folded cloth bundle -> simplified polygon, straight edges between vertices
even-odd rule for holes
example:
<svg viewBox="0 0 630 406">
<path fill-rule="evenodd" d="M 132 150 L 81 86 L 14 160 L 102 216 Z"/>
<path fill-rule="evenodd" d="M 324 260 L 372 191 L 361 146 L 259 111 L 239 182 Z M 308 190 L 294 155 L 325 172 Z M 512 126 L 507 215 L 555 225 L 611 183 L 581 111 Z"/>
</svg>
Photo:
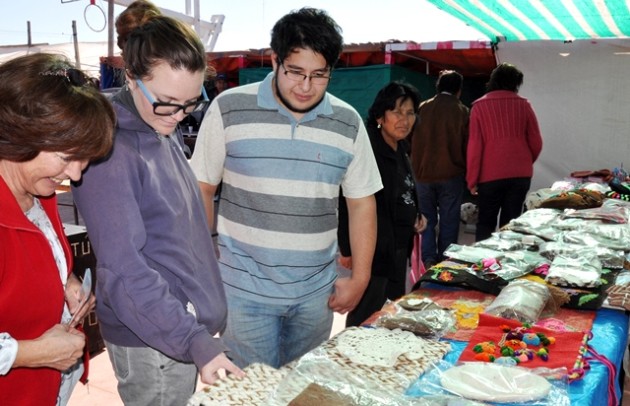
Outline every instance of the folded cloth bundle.
<svg viewBox="0 0 630 406">
<path fill-rule="evenodd" d="M 542 202 L 539 207 L 544 208 L 571 209 L 583 209 L 600 207 L 603 203 L 605 196 L 601 193 L 597 191 L 584 189 L 575 189 L 570 191 L 563 191 L 555 195 L 550 197 Z"/>
</svg>

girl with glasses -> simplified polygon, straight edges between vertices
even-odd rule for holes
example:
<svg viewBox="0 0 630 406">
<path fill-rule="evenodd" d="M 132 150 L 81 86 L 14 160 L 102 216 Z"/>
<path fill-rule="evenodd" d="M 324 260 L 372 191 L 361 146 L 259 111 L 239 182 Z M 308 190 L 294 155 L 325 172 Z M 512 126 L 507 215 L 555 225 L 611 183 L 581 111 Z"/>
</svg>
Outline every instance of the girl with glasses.
<svg viewBox="0 0 630 406">
<path fill-rule="evenodd" d="M 226 316 L 226 300 L 203 204 L 196 180 L 182 150 L 183 145 L 176 131 L 178 123 L 191 112 L 205 104 L 202 86 L 208 71 L 204 47 L 190 27 L 170 17 L 156 16 L 129 33 L 123 53 L 126 71 L 126 85 L 111 99 L 118 118 L 113 154 L 105 161 L 90 168 L 81 185 L 74 189 L 77 205 L 85 221 L 97 258 L 97 311 L 103 336 L 118 382 L 118 390 L 124 404 L 145 405 L 183 405 L 195 391 L 198 370 L 204 383 L 211 383 L 218 379 L 220 369 L 242 376 L 242 372 L 223 353 L 228 350 L 215 335 L 224 327 Z"/>
</svg>

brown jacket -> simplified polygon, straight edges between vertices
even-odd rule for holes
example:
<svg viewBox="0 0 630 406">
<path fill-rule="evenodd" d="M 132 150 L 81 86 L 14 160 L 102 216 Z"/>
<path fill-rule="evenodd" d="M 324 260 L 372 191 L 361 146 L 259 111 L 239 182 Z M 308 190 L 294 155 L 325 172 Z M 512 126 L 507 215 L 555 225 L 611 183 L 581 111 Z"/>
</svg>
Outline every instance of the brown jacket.
<svg viewBox="0 0 630 406">
<path fill-rule="evenodd" d="M 468 136 L 469 110 L 456 96 L 446 93 L 441 93 L 420 104 L 417 121 L 412 138 L 412 151 L 411 160 L 416 182 L 429 183 L 443 181 L 459 176 L 465 175 L 466 169 L 466 155 Z"/>
</svg>

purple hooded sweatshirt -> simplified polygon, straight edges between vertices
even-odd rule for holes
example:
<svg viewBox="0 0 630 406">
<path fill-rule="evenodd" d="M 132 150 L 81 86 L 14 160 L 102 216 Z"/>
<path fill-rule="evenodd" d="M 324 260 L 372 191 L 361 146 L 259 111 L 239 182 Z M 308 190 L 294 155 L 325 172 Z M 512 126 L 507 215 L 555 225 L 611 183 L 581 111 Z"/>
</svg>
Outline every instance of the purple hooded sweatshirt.
<svg viewBox="0 0 630 406">
<path fill-rule="evenodd" d="M 105 161 L 89 166 L 80 184 L 73 188 L 73 196 L 84 220 L 97 258 L 97 311 L 103 339 L 117 345 L 131 347 L 151 347 L 176 360 L 195 363 L 199 369 L 226 349 L 220 339 L 212 337 L 225 326 L 227 308 L 223 286 L 199 188 L 183 152 L 180 139 L 159 135 L 141 119 L 129 99 L 119 93 L 113 101 L 118 120 L 113 152 Z"/>
</svg>

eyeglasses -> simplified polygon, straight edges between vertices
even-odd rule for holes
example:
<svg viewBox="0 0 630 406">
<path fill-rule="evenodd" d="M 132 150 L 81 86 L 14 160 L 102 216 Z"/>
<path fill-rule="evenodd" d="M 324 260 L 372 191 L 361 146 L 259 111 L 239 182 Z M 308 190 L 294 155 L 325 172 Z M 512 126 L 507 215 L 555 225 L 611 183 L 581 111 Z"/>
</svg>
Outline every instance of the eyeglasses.
<svg viewBox="0 0 630 406">
<path fill-rule="evenodd" d="M 305 81 L 308 78 L 312 84 L 323 85 L 328 83 L 332 76 L 329 71 L 328 74 L 316 72 L 309 75 L 306 75 L 293 70 L 289 70 L 284 67 L 283 63 L 280 63 L 284 71 L 285 76 L 292 81 L 301 82 Z"/>
<path fill-rule="evenodd" d="M 187 103 L 183 105 L 179 104 L 162 102 L 158 102 L 151 96 L 146 87 L 140 79 L 136 79 L 136 82 L 147 99 L 153 105 L 153 113 L 160 116 L 170 116 L 176 114 L 181 110 L 183 110 L 185 114 L 190 114 L 194 112 L 203 110 L 209 103 L 209 99 L 204 87 L 201 88 L 201 92 L 203 99 Z"/>
</svg>

